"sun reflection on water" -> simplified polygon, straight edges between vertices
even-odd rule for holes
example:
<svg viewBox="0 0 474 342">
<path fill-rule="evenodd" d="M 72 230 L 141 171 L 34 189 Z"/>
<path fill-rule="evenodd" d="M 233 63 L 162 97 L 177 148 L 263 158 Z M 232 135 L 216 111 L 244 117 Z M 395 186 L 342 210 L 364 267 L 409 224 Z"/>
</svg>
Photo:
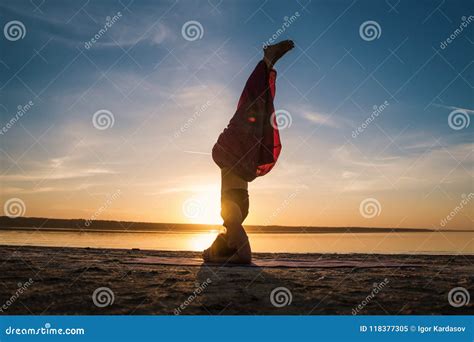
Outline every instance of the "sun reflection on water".
<svg viewBox="0 0 474 342">
<path fill-rule="evenodd" d="M 202 251 L 210 246 L 215 239 L 219 233 L 219 231 L 217 230 L 211 230 L 211 231 L 203 233 L 193 234 L 193 236 L 189 237 L 188 245 L 189 247 L 188 249 L 192 251 Z"/>
</svg>

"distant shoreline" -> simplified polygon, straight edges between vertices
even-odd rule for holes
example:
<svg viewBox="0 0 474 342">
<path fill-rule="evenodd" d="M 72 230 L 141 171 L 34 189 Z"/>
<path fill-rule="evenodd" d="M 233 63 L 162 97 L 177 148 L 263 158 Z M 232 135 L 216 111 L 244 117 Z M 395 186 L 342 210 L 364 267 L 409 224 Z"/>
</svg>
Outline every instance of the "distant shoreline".
<svg viewBox="0 0 474 342">
<path fill-rule="evenodd" d="M 80 231 L 93 232 L 132 233 L 154 233 L 165 232 L 182 233 L 203 232 L 211 230 L 220 230 L 223 226 L 208 224 L 157 223 L 122 221 L 109 221 L 103 220 L 89 221 L 82 219 L 59 219 L 26 217 L 12 218 L 0 216 L 0 230 L 30 230 L 53 231 L 76 232 Z M 474 232 L 474 230 L 450 229 L 410 228 L 393 228 L 383 227 L 379 228 L 365 227 L 332 227 L 294 226 L 273 226 L 244 225 L 248 233 L 283 233 L 281 234 L 290 233 L 296 234 L 301 233 L 385 233 L 394 232 L 398 233 L 443 232 Z"/>
</svg>

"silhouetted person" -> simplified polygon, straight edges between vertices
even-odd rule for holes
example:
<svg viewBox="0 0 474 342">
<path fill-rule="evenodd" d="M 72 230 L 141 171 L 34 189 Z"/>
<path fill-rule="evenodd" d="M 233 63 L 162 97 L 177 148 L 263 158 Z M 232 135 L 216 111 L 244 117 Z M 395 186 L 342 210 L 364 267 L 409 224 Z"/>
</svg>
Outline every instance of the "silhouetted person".
<svg viewBox="0 0 474 342">
<path fill-rule="evenodd" d="M 240 263 L 247 264 L 251 262 L 251 250 L 248 237 L 242 225 L 248 214 L 249 207 L 248 184 L 257 177 L 267 174 L 275 165 L 281 150 L 279 133 L 274 112 L 273 100 L 275 95 L 275 88 L 276 72 L 273 68 L 274 64 L 286 53 L 294 47 L 294 43 L 288 39 L 277 44 L 265 47 L 263 60 L 259 62 L 247 81 L 239 101 L 236 112 L 214 146 L 212 153 L 213 159 L 221 169 L 221 214 L 227 231 L 219 235 L 210 247 L 203 252 L 203 258 L 206 262 L 231 263 Z"/>
</svg>

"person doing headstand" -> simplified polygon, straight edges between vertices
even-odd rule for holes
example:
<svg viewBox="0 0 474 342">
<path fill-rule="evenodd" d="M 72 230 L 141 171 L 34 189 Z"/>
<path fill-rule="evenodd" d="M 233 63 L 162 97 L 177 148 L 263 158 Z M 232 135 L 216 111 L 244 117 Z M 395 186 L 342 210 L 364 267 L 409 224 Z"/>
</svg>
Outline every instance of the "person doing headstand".
<svg viewBox="0 0 474 342">
<path fill-rule="evenodd" d="M 249 211 L 248 183 L 252 181 L 257 177 L 267 174 L 275 165 L 281 150 L 281 146 L 278 128 L 276 121 L 273 101 L 275 94 L 275 82 L 277 73 L 273 67 L 280 58 L 294 47 L 293 41 L 287 39 L 277 44 L 264 47 L 264 58 L 259 62 L 247 81 L 242 93 L 235 113 L 228 125 L 220 135 L 212 151 L 212 157 L 221 170 L 221 214 L 226 232 L 218 235 L 210 247 L 203 252 L 204 262 L 251 264 L 251 250 L 248 237 L 242 225 Z"/>
</svg>

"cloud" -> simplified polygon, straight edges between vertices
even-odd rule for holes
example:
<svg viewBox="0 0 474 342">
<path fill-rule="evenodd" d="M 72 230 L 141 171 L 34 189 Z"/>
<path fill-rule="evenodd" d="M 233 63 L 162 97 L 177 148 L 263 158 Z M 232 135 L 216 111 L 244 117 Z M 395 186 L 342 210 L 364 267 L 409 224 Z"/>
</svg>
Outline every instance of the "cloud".
<svg viewBox="0 0 474 342">
<path fill-rule="evenodd" d="M 342 175 L 342 179 L 349 174 L 355 180 L 349 185 L 343 184 L 345 191 L 366 191 L 374 192 L 386 190 L 398 190 L 403 189 L 411 191 L 415 190 L 428 192 L 435 187 L 448 184 L 461 186 L 469 184 L 471 177 L 467 171 L 474 162 L 472 144 L 456 144 L 444 146 L 438 143 L 427 148 L 421 149 L 414 153 L 406 154 L 401 151 L 397 154 L 387 152 L 377 157 L 363 155 L 358 149 L 351 145 L 346 145 L 342 148 L 334 151 L 335 163 L 332 167 L 325 167 L 338 170 L 345 170 Z M 339 172 L 335 175 L 327 175 L 327 181 L 338 183 Z"/>
<path fill-rule="evenodd" d="M 474 110 L 460 107 L 452 106 L 448 106 L 440 104 L 434 103 L 435 106 L 443 108 L 454 111 L 454 110 L 458 110 L 463 111 L 470 115 L 474 115 Z"/>
<path fill-rule="evenodd" d="M 144 9 L 142 14 L 138 16 L 140 22 L 136 21 L 137 16 L 131 16 L 126 13 L 121 12 L 120 18 L 116 15 L 121 10 L 103 10 L 105 15 L 101 18 L 97 17 L 93 18 L 89 15 L 84 15 L 80 12 L 74 16 L 74 20 L 70 23 L 65 21 L 61 14 L 61 20 L 56 19 L 60 15 L 50 14 L 51 15 L 36 16 L 25 10 L 20 11 L 6 6 L 0 6 L 5 13 L 9 13 L 13 16 L 27 19 L 34 28 L 36 33 L 44 35 L 48 38 L 52 38 L 56 41 L 74 48 L 81 46 L 95 37 L 100 36 L 92 46 L 92 48 L 125 48 L 130 47 L 142 42 L 152 45 L 158 45 L 170 38 L 176 37 L 176 34 L 163 23 Z M 107 18 L 112 18 L 114 19 L 111 25 L 106 27 Z"/>
<path fill-rule="evenodd" d="M 62 180 L 80 178 L 94 176 L 115 174 L 116 172 L 107 169 L 101 168 L 89 168 L 70 170 L 64 168 L 60 168 L 54 169 L 51 173 L 37 172 L 29 173 L 25 175 L 16 174 L 12 175 L 0 175 L 0 182 L 22 182 L 37 181 Z"/>
<path fill-rule="evenodd" d="M 164 23 L 159 22 L 150 29 L 144 32 L 136 29 L 137 26 L 130 23 L 124 25 L 118 22 L 105 34 L 110 36 L 99 40 L 93 44 L 93 47 L 99 48 L 116 47 L 120 47 L 125 48 L 130 47 L 142 42 L 152 45 L 159 45 L 168 39 L 176 36 Z M 102 29 L 102 27 L 98 26 L 98 30 Z"/>
<path fill-rule="evenodd" d="M 302 115 L 305 119 L 312 123 L 329 127 L 338 128 L 340 128 L 341 125 L 331 116 L 318 113 L 317 112 L 305 111 Z"/>
</svg>

